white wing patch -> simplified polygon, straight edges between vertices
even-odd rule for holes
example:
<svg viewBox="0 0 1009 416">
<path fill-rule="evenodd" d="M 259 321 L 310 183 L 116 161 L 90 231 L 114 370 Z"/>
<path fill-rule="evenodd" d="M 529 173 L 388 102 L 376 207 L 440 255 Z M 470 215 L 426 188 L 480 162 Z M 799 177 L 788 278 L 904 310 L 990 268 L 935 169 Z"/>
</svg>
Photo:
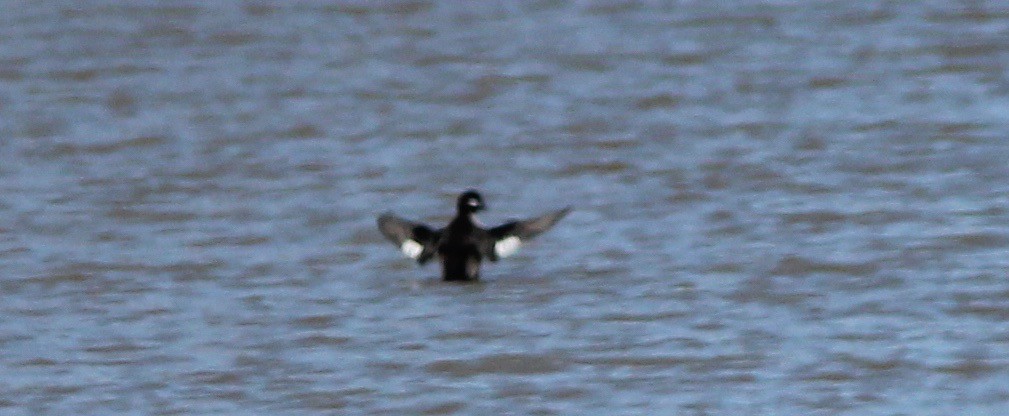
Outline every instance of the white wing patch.
<svg viewBox="0 0 1009 416">
<path fill-rule="evenodd" d="M 508 237 L 496 242 L 494 247 L 495 253 L 499 258 L 503 258 L 512 255 L 518 250 L 521 245 L 521 241 L 519 237 L 515 236 L 510 236 Z"/>
<path fill-rule="evenodd" d="M 416 259 L 420 256 L 423 251 L 423 246 L 417 242 L 410 239 L 406 239 L 401 245 L 401 250 L 404 254 L 412 259 Z"/>
</svg>

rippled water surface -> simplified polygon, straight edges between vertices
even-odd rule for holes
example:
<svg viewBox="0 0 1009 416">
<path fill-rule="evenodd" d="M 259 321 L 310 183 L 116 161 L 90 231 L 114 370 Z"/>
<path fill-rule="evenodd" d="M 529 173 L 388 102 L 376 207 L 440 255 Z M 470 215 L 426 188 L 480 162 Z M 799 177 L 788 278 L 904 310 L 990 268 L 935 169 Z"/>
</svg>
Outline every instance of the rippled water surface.
<svg viewBox="0 0 1009 416">
<path fill-rule="evenodd" d="M 11 1 L 3 2 L 0 36 L 0 414 L 475 414 L 894 415 L 1003 414 L 1009 406 L 1009 212 L 1009 5 L 993 1 L 559 1 L 511 2 L 359 1 Z M 379 236 L 373 221 L 383 210 L 439 224 L 450 218 L 454 194 L 470 186 L 485 191 L 487 224 L 574 204 L 575 212 L 516 256 L 485 268 L 483 283 L 439 283 L 437 267 L 416 268 Z"/>
</svg>

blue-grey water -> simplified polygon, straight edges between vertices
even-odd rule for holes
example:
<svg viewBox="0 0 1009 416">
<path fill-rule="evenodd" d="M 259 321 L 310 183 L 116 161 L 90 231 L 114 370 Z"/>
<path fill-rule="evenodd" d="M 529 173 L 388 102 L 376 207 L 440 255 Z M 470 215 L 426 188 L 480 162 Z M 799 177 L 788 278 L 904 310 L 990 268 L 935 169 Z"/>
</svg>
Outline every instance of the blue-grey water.
<svg viewBox="0 0 1009 416">
<path fill-rule="evenodd" d="M 1009 4 L 995 1 L 535 1 L 531 2 L 313 1 L 5 0 L 0 15 L 0 415 L 361 414 L 1000 415 L 1009 407 Z M 480 284 L 442 284 L 437 267 L 416 268 L 378 234 L 373 221 L 383 210 L 441 225 L 451 217 L 454 194 L 471 186 L 483 190 L 490 209 L 481 219 L 492 224 L 573 204 L 575 212 L 513 258 L 486 267 Z"/>
</svg>

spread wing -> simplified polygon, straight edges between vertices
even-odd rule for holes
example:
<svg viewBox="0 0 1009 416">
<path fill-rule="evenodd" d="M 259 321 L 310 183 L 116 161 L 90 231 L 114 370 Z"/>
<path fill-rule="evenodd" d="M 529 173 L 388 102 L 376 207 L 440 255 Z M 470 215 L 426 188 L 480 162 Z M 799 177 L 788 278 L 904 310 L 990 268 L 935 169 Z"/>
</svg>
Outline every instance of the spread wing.
<svg viewBox="0 0 1009 416">
<path fill-rule="evenodd" d="M 514 254 L 523 243 L 536 236 L 546 231 L 552 227 L 571 211 L 570 206 L 566 208 L 531 219 L 519 221 L 514 221 L 489 229 L 488 233 L 492 238 L 492 243 L 483 248 L 484 255 L 493 261 Z"/>
<path fill-rule="evenodd" d="M 387 239 L 396 244 L 405 255 L 421 264 L 425 263 L 433 257 L 436 252 L 438 240 L 440 239 L 441 232 L 432 229 L 425 224 L 414 222 L 400 218 L 390 213 L 385 213 L 378 218 L 377 223 L 380 231 Z"/>
</svg>

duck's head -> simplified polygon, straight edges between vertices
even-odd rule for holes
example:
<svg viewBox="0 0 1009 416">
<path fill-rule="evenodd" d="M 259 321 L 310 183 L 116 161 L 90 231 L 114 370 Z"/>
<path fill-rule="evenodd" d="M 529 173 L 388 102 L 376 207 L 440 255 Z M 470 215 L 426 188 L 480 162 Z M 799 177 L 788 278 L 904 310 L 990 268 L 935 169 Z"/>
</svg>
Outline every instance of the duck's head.
<svg viewBox="0 0 1009 416">
<path fill-rule="evenodd" d="M 464 192 L 459 196 L 457 203 L 457 209 L 459 213 L 474 213 L 482 210 L 486 208 L 481 195 L 476 191 L 471 189 Z"/>
</svg>

